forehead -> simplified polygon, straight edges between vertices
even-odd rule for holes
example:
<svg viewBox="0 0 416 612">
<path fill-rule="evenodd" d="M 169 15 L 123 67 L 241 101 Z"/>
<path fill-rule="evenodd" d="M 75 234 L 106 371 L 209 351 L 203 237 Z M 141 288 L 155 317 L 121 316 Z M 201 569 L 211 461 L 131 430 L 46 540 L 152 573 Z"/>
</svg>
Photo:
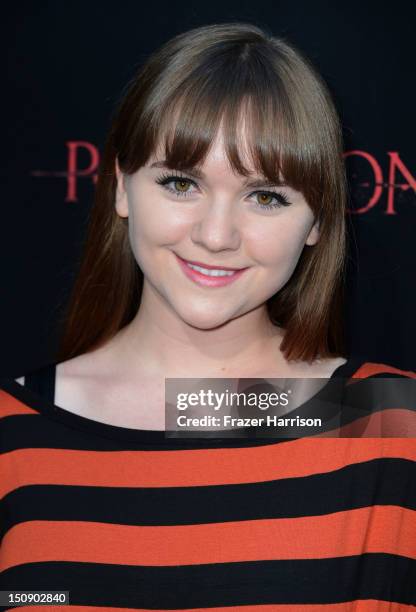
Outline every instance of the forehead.
<svg viewBox="0 0 416 612">
<path fill-rule="evenodd" d="M 232 169 L 227 156 L 223 129 L 220 128 L 210 147 L 203 166 L 226 170 L 235 173 Z M 253 174 L 255 173 L 248 150 L 247 142 L 244 135 L 241 135 L 241 141 L 238 148 L 240 158 L 244 166 Z"/>
</svg>

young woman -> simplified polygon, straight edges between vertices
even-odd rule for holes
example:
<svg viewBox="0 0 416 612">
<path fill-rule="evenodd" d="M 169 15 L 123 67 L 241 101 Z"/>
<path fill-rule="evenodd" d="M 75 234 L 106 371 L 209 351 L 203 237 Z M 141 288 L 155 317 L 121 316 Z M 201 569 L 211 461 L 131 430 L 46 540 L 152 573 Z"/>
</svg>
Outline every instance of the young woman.
<svg viewBox="0 0 416 612">
<path fill-rule="evenodd" d="M 336 377 L 367 379 L 391 374 L 400 379 L 415 379 L 416 374 L 346 355 L 343 334 L 342 299 L 345 265 L 345 182 L 340 125 L 326 86 L 306 59 L 287 43 L 248 23 L 233 23 L 200 27 L 173 38 L 149 58 L 129 85 L 116 111 L 105 147 L 83 257 L 64 322 L 58 361 L 14 381 L 3 381 L 0 407 L 4 431 L 2 497 L 3 508 L 0 585 L 3 590 L 69 591 L 70 609 L 179 609 L 304 610 L 325 604 L 335 610 L 403 610 L 415 602 L 412 578 L 416 571 L 414 499 L 406 486 L 414 475 L 416 455 L 414 440 L 401 437 L 264 439 L 168 439 L 165 434 L 164 378 L 287 378 L 322 379 L 322 388 Z M 320 395 L 316 386 L 302 407 Z"/>
</svg>

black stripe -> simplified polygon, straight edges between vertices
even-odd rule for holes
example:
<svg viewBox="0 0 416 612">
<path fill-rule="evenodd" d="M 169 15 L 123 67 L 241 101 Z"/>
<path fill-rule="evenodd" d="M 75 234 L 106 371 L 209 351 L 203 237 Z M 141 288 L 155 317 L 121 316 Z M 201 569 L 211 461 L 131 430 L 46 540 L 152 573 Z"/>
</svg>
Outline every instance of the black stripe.
<svg viewBox="0 0 416 612">
<path fill-rule="evenodd" d="M 133 525 L 181 525 L 322 515 L 375 505 L 393 505 L 416 510 L 416 463 L 405 459 L 385 458 L 349 465 L 330 473 L 244 484 L 155 488 L 45 485 L 30 485 L 18 488 L 6 495 L 0 503 L 1 535 L 18 522 L 34 520 L 71 520 Z"/>
<path fill-rule="evenodd" d="M 4 571 L 0 576 L 0 589 L 5 590 L 69 590 L 70 604 L 84 606 L 88 605 L 158 609 L 180 609 L 185 608 L 283 603 L 290 604 L 325 604 L 352 601 L 358 599 L 373 599 L 410 605 L 415 604 L 416 561 L 407 557 L 378 553 L 367 553 L 359 556 L 305 560 L 281 560 L 211 564 L 192 566 L 152 567 L 65 562 L 50 562 L 19 565 Z"/>
<path fill-rule="evenodd" d="M 38 414 L 24 414 L 20 415 L 11 415 L 0 419 L 0 424 L 4 438 L 1 446 L 2 450 L 0 454 L 20 449 L 35 448 L 86 450 L 97 451 L 132 451 L 177 450 L 183 448 L 189 450 L 211 448 L 239 448 L 260 446 L 290 442 L 293 438 L 272 439 L 240 438 L 166 438 L 162 437 L 158 442 L 142 440 L 131 441 L 97 435 L 93 432 L 80 430 L 58 420 L 46 418 Z"/>
</svg>

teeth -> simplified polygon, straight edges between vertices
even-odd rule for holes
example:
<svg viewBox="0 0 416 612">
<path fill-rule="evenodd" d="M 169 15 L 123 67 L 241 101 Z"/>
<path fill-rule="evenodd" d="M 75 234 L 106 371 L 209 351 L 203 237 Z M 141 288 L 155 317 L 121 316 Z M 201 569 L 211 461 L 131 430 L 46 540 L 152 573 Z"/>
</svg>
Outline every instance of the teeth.
<svg viewBox="0 0 416 612">
<path fill-rule="evenodd" d="M 230 271 L 206 269 L 205 269 L 201 267 L 187 263 L 187 265 L 191 268 L 200 272 L 208 276 L 230 276 L 234 274 L 236 272 Z"/>
</svg>

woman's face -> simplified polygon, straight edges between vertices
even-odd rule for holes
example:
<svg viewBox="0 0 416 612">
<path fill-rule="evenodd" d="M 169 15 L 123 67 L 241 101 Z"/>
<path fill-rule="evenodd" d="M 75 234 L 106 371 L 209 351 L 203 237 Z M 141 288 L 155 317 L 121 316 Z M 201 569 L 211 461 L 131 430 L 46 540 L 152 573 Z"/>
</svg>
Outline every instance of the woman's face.
<svg viewBox="0 0 416 612">
<path fill-rule="evenodd" d="M 162 300 L 186 323 L 200 329 L 214 328 L 255 309 L 264 307 L 266 300 L 282 288 L 292 275 L 305 244 L 314 245 L 320 236 L 312 212 L 302 194 L 289 187 L 268 185 L 254 172 L 248 179 L 233 172 L 228 164 L 220 131 L 202 167 L 186 172 L 180 172 L 160 167 L 164 156 L 154 155 L 146 165 L 130 176 L 121 175 L 117 165 L 118 185 L 115 208 L 120 216 L 129 218 L 129 238 L 135 258 L 153 295 Z M 193 271 L 178 258 L 208 266 L 245 270 L 231 276 L 209 276 Z M 257 180 L 260 184 L 248 186 L 244 182 Z"/>
</svg>

